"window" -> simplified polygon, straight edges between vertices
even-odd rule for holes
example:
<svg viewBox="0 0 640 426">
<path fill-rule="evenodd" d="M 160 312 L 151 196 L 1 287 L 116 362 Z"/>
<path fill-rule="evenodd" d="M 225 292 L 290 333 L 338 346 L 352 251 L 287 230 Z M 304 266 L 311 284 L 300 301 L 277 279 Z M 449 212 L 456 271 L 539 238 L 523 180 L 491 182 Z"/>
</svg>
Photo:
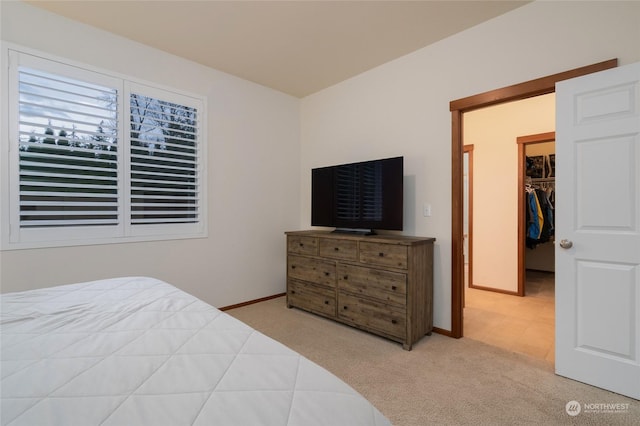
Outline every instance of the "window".
<svg viewBox="0 0 640 426">
<path fill-rule="evenodd" d="M 130 93 L 130 141 L 131 223 L 139 225 L 148 224 L 197 223 L 199 219 L 197 165 L 198 146 L 197 136 L 198 112 L 196 108 L 166 101 L 136 93 Z"/>
<path fill-rule="evenodd" d="M 9 89 L 9 198 L 2 201 L 9 207 L 2 216 L 10 218 L 9 237 L 3 234 L 3 247 L 32 247 L 145 240 L 152 239 L 200 237 L 205 235 L 204 124 L 204 100 L 200 98 L 14 51 L 10 51 Z"/>
<path fill-rule="evenodd" d="M 19 179 L 19 223 L 20 229 L 76 227 L 93 225 L 108 226 L 118 225 L 118 122 L 117 118 L 118 90 L 57 75 L 26 67 L 20 67 L 18 71 L 19 99 L 18 149 Z"/>
</svg>

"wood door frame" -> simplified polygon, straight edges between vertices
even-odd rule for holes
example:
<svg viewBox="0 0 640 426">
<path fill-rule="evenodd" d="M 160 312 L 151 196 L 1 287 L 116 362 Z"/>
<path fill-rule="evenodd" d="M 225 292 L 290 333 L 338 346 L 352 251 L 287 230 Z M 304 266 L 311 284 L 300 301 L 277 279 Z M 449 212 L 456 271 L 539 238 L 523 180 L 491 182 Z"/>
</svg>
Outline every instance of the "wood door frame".
<svg viewBox="0 0 640 426">
<path fill-rule="evenodd" d="M 452 219 L 451 258 L 451 330 L 447 332 L 438 328 L 438 331 L 455 338 L 463 337 L 463 303 L 464 281 L 463 236 L 463 210 L 464 206 L 463 189 L 463 114 L 467 112 L 489 106 L 555 92 L 555 83 L 561 81 L 616 67 L 618 63 L 617 58 L 518 84 L 455 100 L 450 102 L 452 134 L 452 167 L 451 172 L 452 192 L 451 209 Z"/>
<path fill-rule="evenodd" d="M 518 204 L 518 218 L 517 239 L 518 243 L 517 256 L 517 296 L 525 296 L 526 269 L 525 260 L 525 238 L 526 230 L 525 219 L 526 221 L 525 211 L 526 207 L 525 202 L 525 183 L 526 167 L 525 163 L 526 157 L 526 146 L 530 144 L 542 143 L 555 141 L 555 131 L 551 132 L 522 136 L 517 138 L 516 142 L 518 145 L 518 192 L 517 196 Z"/>
<path fill-rule="evenodd" d="M 467 272 L 468 287 L 473 287 L 473 156 L 474 144 L 468 144 L 463 146 L 463 156 L 465 152 L 468 156 L 468 171 L 467 169 L 468 176 L 467 180 L 468 188 L 467 210 L 468 220 L 468 232 L 467 243 L 468 247 L 467 251 L 468 257 L 467 261 L 468 265 Z M 464 290 L 463 292 L 463 307 L 464 305 Z"/>
</svg>

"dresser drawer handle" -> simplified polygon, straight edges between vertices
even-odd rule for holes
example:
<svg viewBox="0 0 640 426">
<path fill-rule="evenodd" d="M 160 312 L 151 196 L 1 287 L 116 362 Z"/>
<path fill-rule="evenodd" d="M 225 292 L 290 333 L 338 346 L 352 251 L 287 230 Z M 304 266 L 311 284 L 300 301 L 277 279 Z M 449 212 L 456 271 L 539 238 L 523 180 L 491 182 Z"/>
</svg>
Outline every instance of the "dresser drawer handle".
<svg viewBox="0 0 640 426">
<path fill-rule="evenodd" d="M 348 306 L 343 306 L 343 309 L 346 310 L 348 309 Z"/>
<path fill-rule="evenodd" d="M 397 320 L 393 319 L 391 320 L 392 324 L 397 324 Z"/>
<path fill-rule="evenodd" d="M 292 264 L 291 269 L 296 269 L 296 267 L 297 266 L 293 265 Z"/>
<path fill-rule="evenodd" d="M 382 252 L 380 252 L 379 255 L 379 257 L 384 257 L 384 253 Z"/>
<path fill-rule="evenodd" d="M 324 272 L 325 277 L 326 276 L 329 276 L 331 274 L 328 272 Z"/>
<path fill-rule="evenodd" d="M 348 275 L 344 275 L 343 278 L 343 280 L 348 280 Z"/>
<path fill-rule="evenodd" d="M 326 300 L 324 301 L 325 305 L 328 305 L 330 303 L 328 302 L 330 301 Z"/>
<path fill-rule="evenodd" d="M 339 251 L 339 247 L 334 247 L 334 251 Z"/>
<path fill-rule="evenodd" d="M 396 286 L 392 286 L 391 289 L 395 291 L 397 288 Z"/>
<path fill-rule="evenodd" d="M 292 289 L 291 294 L 295 294 L 296 293 L 294 289 L 293 291 Z"/>
<path fill-rule="evenodd" d="M 299 243 L 300 248 L 301 247 L 304 247 L 304 243 Z"/>
</svg>

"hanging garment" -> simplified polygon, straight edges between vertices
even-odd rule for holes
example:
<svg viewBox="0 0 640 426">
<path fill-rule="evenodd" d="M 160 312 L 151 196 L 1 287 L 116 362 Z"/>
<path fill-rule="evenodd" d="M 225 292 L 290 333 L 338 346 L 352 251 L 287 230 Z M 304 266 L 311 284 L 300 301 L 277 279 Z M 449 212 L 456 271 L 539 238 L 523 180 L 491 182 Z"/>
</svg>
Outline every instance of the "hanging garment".
<svg viewBox="0 0 640 426">
<path fill-rule="evenodd" d="M 538 232 L 537 239 L 540 240 L 540 239 L 544 225 L 544 215 L 540 202 L 539 195 L 539 190 L 535 189 L 533 193 L 534 198 L 536 206 L 536 212 L 538 219 Z"/>
<path fill-rule="evenodd" d="M 536 189 L 535 191 L 538 201 L 540 208 L 540 214 L 542 214 L 543 218 L 540 235 L 538 239 L 540 244 L 542 243 L 550 241 L 554 233 L 554 224 L 553 209 L 548 197 L 546 191 L 541 189 Z"/>
<path fill-rule="evenodd" d="M 526 245 L 529 248 L 535 248 L 540 232 L 540 226 L 536 199 L 535 190 L 530 188 L 527 189 L 526 200 L 527 200 L 526 207 Z"/>
<path fill-rule="evenodd" d="M 545 190 L 527 187 L 526 218 L 526 247 L 531 249 L 535 248 L 538 244 L 547 242 L 551 240 L 554 234 L 554 208 Z"/>
</svg>

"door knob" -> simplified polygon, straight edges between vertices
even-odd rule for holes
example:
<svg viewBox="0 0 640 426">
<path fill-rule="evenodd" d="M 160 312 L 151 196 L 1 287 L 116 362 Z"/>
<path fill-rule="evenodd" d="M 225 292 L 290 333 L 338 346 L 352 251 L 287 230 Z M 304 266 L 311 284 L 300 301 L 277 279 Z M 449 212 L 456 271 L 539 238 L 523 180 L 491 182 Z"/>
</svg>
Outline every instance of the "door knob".
<svg viewBox="0 0 640 426">
<path fill-rule="evenodd" d="M 562 239 L 559 244 L 561 248 L 566 249 L 568 249 L 572 247 L 573 245 L 572 241 L 564 239 Z"/>
</svg>

